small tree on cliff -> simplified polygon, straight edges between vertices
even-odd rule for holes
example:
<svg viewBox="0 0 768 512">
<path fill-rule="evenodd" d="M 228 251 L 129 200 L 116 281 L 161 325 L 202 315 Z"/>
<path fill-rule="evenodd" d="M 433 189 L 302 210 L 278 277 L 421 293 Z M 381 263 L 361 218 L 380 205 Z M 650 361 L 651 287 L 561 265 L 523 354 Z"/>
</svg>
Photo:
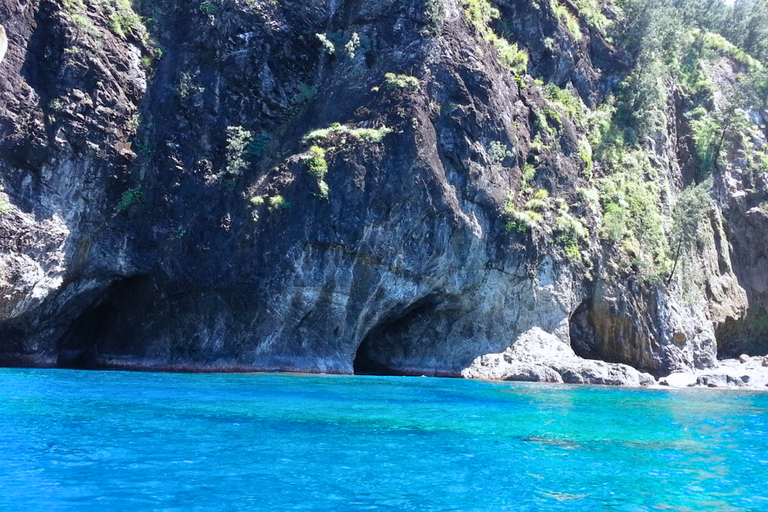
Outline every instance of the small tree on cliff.
<svg viewBox="0 0 768 512">
<path fill-rule="evenodd" d="M 672 270 L 667 280 L 667 286 L 671 283 L 682 252 L 689 249 L 703 238 L 700 226 L 707 216 L 712 202 L 708 190 L 712 181 L 708 180 L 703 183 L 686 188 L 680 195 L 672 211 L 672 226 L 670 232 L 670 248 L 675 248 L 675 253 Z"/>
</svg>

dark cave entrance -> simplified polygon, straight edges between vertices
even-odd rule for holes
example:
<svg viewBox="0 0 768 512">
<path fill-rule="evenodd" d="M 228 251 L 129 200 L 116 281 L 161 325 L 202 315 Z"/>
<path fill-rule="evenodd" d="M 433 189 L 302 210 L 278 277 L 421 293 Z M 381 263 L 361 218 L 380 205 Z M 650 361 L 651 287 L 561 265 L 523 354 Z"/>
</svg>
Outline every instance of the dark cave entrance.
<svg viewBox="0 0 768 512">
<path fill-rule="evenodd" d="M 433 326 L 437 301 L 435 297 L 430 295 L 419 300 L 407 307 L 383 318 L 365 337 L 357 349 L 353 363 L 354 375 L 402 376 L 414 374 L 404 367 L 405 362 L 415 357 L 427 347 L 424 340 L 428 340 Z"/>
<path fill-rule="evenodd" d="M 738 358 L 742 353 L 751 356 L 759 356 L 768 355 L 768 314 L 764 313 L 756 308 L 750 308 L 744 317 L 738 320 L 730 317 L 716 327 L 715 334 L 718 350 L 718 358 Z"/>
<path fill-rule="evenodd" d="M 396 376 L 403 376 L 404 373 L 390 367 L 383 363 L 372 358 L 371 351 L 371 347 L 367 337 L 357 350 L 353 365 L 354 375 L 361 375 Z"/>
<path fill-rule="evenodd" d="M 133 339 L 143 320 L 142 315 L 148 313 L 147 306 L 154 291 L 154 284 L 151 277 L 142 275 L 118 280 L 109 285 L 94 302 L 91 306 L 85 309 L 71 324 L 59 344 L 59 353 L 57 359 L 57 367 L 73 369 L 96 369 L 100 367 L 98 359 L 100 348 L 106 344 L 115 345 L 125 345 L 127 341 Z"/>
</svg>

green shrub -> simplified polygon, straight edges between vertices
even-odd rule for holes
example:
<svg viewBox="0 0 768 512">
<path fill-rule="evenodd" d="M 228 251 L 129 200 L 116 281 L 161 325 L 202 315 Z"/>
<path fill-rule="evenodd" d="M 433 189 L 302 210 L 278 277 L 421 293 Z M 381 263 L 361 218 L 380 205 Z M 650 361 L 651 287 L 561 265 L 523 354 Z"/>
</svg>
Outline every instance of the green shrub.
<svg viewBox="0 0 768 512">
<path fill-rule="evenodd" d="M 524 193 L 526 191 L 530 188 L 531 184 L 535 178 L 536 171 L 536 167 L 532 164 L 526 163 L 523 169 L 521 174 L 521 178 L 520 191 Z"/>
<path fill-rule="evenodd" d="M 575 4 L 581 16 L 583 16 L 588 25 L 600 31 L 605 31 L 611 24 L 610 20 L 602 14 L 601 3 L 597 0 L 576 0 Z"/>
<path fill-rule="evenodd" d="M 603 237 L 616 245 L 623 254 L 622 259 L 630 260 L 641 281 L 657 283 L 664 279 L 672 265 L 668 255 L 667 239 L 664 230 L 667 221 L 660 208 L 661 201 L 657 184 L 652 181 L 646 181 L 642 170 L 648 165 L 647 156 L 641 152 L 634 154 L 628 154 L 623 160 L 625 167 L 604 178 L 599 181 L 603 206 Z M 634 162 L 638 156 L 645 160 Z M 636 162 L 640 167 L 632 167 Z"/>
<path fill-rule="evenodd" d="M 311 141 L 320 141 L 324 140 L 328 138 L 333 134 L 338 133 L 348 133 L 350 129 L 345 126 L 343 126 L 338 123 L 333 123 L 330 127 L 313 130 L 302 138 L 302 141 L 306 142 Z"/>
<path fill-rule="evenodd" d="M 526 75 L 529 58 L 527 51 L 520 49 L 516 43 L 511 43 L 504 39 L 493 34 L 491 40 L 497 51 L 499 64 L 503 67 L 519 75 Z"/>
<path fill-rule="evenodd" d="M 547 112 L 536 106 L 533 106 L 532 110 L 534 115 L 533 126 L 536 130 L 536 134 L 531 144 L 531 150 L 540 151 L 548 148 L 542 139 L 542 138 L 550 143 L 555 137 L 558 132 L 549 124 Z M 557 116 L 555 120 L 559 123 L 559 113 L 550 111 L 548 113 L 553 113 Z"/>
<path fill-rule="evenodd" d="M 506 210 L 505 214 L 508 220 L 506 227 L 506 231 L 514 231 L 520 233 L 532 232 L 540 227 L 543 221 L 543 216 L 538 212 L 531 210 L 517 211 L 519 210 Z"/>
<path fill-rule="evenodd" d="M 748 153 L 747 157 L 748 163 L 753 171 L 759 174 L 764 174 L 768 173 L 768 152 L 764 151 L 759 151 L 755 150 Z"/>
<path fill-rule="evenodd" d="M 693 134 L 695 149 L 701 165 L 701 175 L 706 176 L 712 173 L 716 164 L 716 155 L 718 142 L 720 138 L 722 130 L 720 124 L 713 119 L 703 107 L 698 107 L 689 113 L 690 124 Z"/>
<path fill-rule="evenodd" d="M 70 17 L 75 24 L 89 35 L 94 38 L 101 39 L 102 35 L 96 26 L 90 18 L 85 14 L 81 12 L 75 12 L 69 14 Z"/>
<path fill-rule="evenodd" d="M 503 214 L 507 221 L 506 226 L 506 231 L 513 231 L 521 233 L 532 232 L 540 227 L 544 220 L 543 215 L 534 209 L 518 210 L 515 204 L 513 196 L 509 195 L 505 202 Z"/>
<path fill-rule="evenodd" d="M 496 50 L 499 64 L 503 67 L 519 74 L 523 74 L 527 71 L 528 59 L 528 53 L 518 47 L 516 43 L 511 43 L 497 34 L 491 29 L 490 25 L 493 20 L 499 18 L 500 14 L 499 10 L 492 6 L 489 0 L 465 0 L 464 4 L 466 17 L 477 33 L 486 41 L 490 42 Z"/>
<path fill-rule="evenodd" d="M 505 159 L 513 157 L 513 155 L 508 146 L 500 141 L 492 141 L 490 144 L 490 155 L 491 163 L 496 166 L 501 166 Z"/>
<path fill-rule="evenodd" d="M 298 91 L 294 97 L 294 101 L 297 103 L 305 103 L 312 99 L 316 94 L 316 88 L 307 84 L 302 82 L 298 86 Z"/>
<path fill-rule="evenodd" d="M 416 77 L 406 75 L 390 73 L 385 74 L 384 86 L 390 90 L 395 89 L 418 90 L 420 86 L 419 81 Z"/>
<path fill-rule="evenodd" d="M 354 32 L 344 46 L 344 51 L 348 59 L 354 59 L 357 51 L 361 45 L 361 41 L 359 36 L 357 32 Z"/>
<path fill-rule="evenodd" d="M 761 65 L 758 61 L 736 46 L 734 45 L 721 35 L 713 32 L 704 32 L 703 36 L 704 42 L 708 47 L 722 54 L 730 57 L 740 63 L 752 67 L 760 67 Z"/>
<path fill-rule="evenodd" d="M 306 159 L 306 161 L 309 173 L 317 179 L 317 182 L 319 191 L 318 196 L 324 199 L 327 199 L 329 195 L 329 187 L 324 178 L 328 171 L 328 164 L 325 158 L 327 151 L 317 145 L 313 145 L 309 150 L 309 155 Z"/>
<path fill-rule="evenodd" d="M 199 75 L 199 70 L 193 73 L 182 72 L 180 76 L 176 91 L 180 99 L 185 100 L 194 95 L 203 93 L 206 88 L 196 85 L 196 81 Z"/>
<path fill-rule="evenodd" d="M 487 0 L 464 0 L 465 14 L 468 20 L 478 33 L 485 38 L 490 30 L 489 25 L 493 19 L 497 19 L 500 15 L 499 11 Z"/>
<path fill-rule="evenodd" d="M 582 260 L 581 249 L 581 244 L 587 241 L 589 237 L 589 231 L 578 218 L 574 217 L 567 209 L 567 204 L 565 208 L 561 208 L 556 218 L 554 227 L 555 241 L 562 246 L 569 261 L 576 262 Z"/>
<path fill-rule="evenodd" d="M 130 0 L 109 0 L 101 3 L 107 15 L 107 21 L 109 29 L 115 34 L 121 37 L 126 37 L 127 33 L 132 32 L 139 37 L 146 43 L 148 37 L 141 17 L 134 11 Z"/>
<path fill-rule="evenodd" d="M 329 187 L 327 183 L 323 180 L 320 180 L 318 183 L 319 192 L 318 196 L 321 198 L 326 199 L 329 197 Z"/>
<path fill-rule="evenodd" d="M 240 126 L 229 126 L 226 130 L 227 137 L 226 158 L 227 161 L 226 172 L 232 175 L 240 175 L 247 166 L 245 159 L 246 150 L 253 139 L 251 132 L 244 129 Z"/>
<path fill-rule="evenodd" d="M 689 187 L 682 191 L 672 211 L 672 224 L 669 235 L 669 244 L 674 252 L 674 263 L 668 279 L 669 283 L 673 276 L 682 252 L 688 250 L 696 243 L 702 241 L 703 235 L 701 228 L 712 205 L 712 200 L 709 194 L 709 189 L 711 185 L 711 179 L 699 185 Z"/>
<path fill-rule="evenodd" d="M 200 11 L 206 14 L 212 14 L 216 13 L 218 9 L 217 5 L 207 0 L 200 3 L 199 6 Z"/>
<path fill-rule="evenodd" d="M 269 211 L 283 210 L 287 210 L 291 206 L 289 202 L 286 201 L 282 195 L 278 195 L 268 198 L 269 206 Z"/>
<path fill-rule="evenodd" d="M 607 202 L 604 207 L 603 220 L 603 232 L 607 239 L 615 243 L 620 243 L 629 232 L 628 223 L 628 213 L 625 206 L 615 202 Z"/>
<path fill-rule="evenodd" d="M 593 110 L 587 108 L 585 112 L 584 124 L 588 131 L 587 139 L 593 150 L 598 150 L 603 143 L 608 142 L 609 135 L 613 127 L 613 122 L 616 111 L 615 100 L 612 96 L 609 96 L 604 103 Z"/>
<path fill-rule="evenodd" d="M 380 143 L 386 135 L 390 134 L 393 130 L 385 125 L 377 129 L 367 128 L 360 128 L 354 129 L 338 123 L 334 123 L 330 127 L 315 130 L 304 136 L 302 140 L 306 142 L 324 141 L 333 135 L 344 136 L 348 136 L 369 143 Z"/>
<path fill-rule="evenodd" d="M 136 13 L 132 11 L 121 11 L 109 16 L 108 23 L 110 30 L 118 36 L 125 37 L 126 33 L 141 25 L 141 18 Z"/>
<path fill-rule="evenodd" d="M 593 168 L 594 168 L 593 159 L 592 148 L 589 142 L 585 139 L 579 139 L 578 150 L 579 156 L 585 165 L 584 171 L 584 175 L 587 179 L 591 179 Z"/>
<path fill-rule="evenodd" d="M 582 37 L 580 26 L 578 19 L 571 13 L 567 7 L 562 4 L 557 0 L 550 0 L 550 5 L 553 12 L 558 19 L 563 22 L 576 41 L 580 41 Z"/>
<path fill-rule="evenodd" d="M 328 169 L 328 165 L 325 159 L 326 150 L 318 146 L 314 145 L 309 149 L 309 156 L 306 160 L 309 172 L 313 176 L 321 180 L 322 180 L 327 173 Z"/>
<path fill-rule="evenodd" d="M 536 198 L 532 198 L 526 202 L 525 206 L 527 210 L 538 211 L 544 211 L 548 209 L 549 205 L 545 200 L 540 199 Z"/>
<path fill-rule="evenodd" d="M 264 134 L 262 133 L 253 140 L 248 146 L 248 152 L 252 155 L 258 158 L 266 151 L 270 144 L 272 137 L 270 134 Z"/>
<path fill-rule="evenodd" d="M 120 198 L 116 207 L 117 211 L 121 212 L 127 209 L 133 205 L 141 203 L 143 200 L 143 192 L 140 187 L 136 187 L 128 190 L 123 193 Z"/>
<path fill-rule="evenodd" d="M 580 126 L 584 126 L 587 118 L 588 109 L 580 98 L 568 89 L 562 89 L 552 82 L 544 86 L 544 92 L 548 105 L 556 108 L 564 114 L 575 123 Z"/>
<path fill-rule="evenodd" d="M 577 197 L 580 202 L 590 207 L 590 208 L 596 205 L 599 205 L 600 195 L 597 189 L 590 187 L 589 188 L 579 187 L 577 190 Z"/>
<path fill-rule="evenodd" d="M 429 20 L 429 27 L 431 32 L 436 35 L 441 35 L 446 15 L 445 11 L 444 0 L 426 0 L 425 5 L 426 14 Z"/>
<path fill-rule="evenodd" d="M 365 142 L 372 143 L 380 143 L 386 135 L 390 134 L 393 130 L 383 125 L 381 128 L 376 129 L 364 128 L 352 130 L 349 132 L 352 136 L 360 139 Z"/>
</svg>

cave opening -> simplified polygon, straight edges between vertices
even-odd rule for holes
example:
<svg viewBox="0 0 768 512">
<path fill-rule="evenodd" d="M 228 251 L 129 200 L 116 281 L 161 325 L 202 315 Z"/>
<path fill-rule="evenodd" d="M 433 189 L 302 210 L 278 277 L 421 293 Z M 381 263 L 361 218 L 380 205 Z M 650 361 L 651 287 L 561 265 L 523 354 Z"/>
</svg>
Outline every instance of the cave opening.
<svg viewBox="0 0 768 512">
<path fill-rule="evenodd" d="M 768 314 L 764 313 L 756 308 L 750 308 L 743 318 L 737 319 L 729 317 L 722 323 L 716 327 L 715 334 L 718 350 L 718 358 L 738 358 L 742 353 L 751 356 L 759 356 L 768 355 Z"/>
<path fill-rule="evenodd" d="M 357 350 L 353 364 L 354 375 L 403 376 L 404 373 L 392 368 L 381 362 L 376 360 L 372 354 L 371 343 L 367 337 Z"/>
<path fill-rule="evenodd" d="M 132 330 L 141 324 L 138 317 L 146 310 L 146 306 L 154 291 L 154 284 L 151 277 L 142 275 L 120 279 L 112 283 L 73 321 L 60 341 L 56 367 L 74 369 L 96 369 L 100 367 L 98 355 L 100 348 L 106 343 L 115 342 L 122 343 L 131 338 Z"/>
<path fill-rule="evenodd" d="M 402 376 L 410 374 L 404 366 L 408 360 L 418 354 L 419 347 L 423 345 L 424 332 L 430 325 L 429 319 L 433 315 L 436 305 L 434 296 L 427 296 L 417 301 L 404 309 L 384 317 L 365 337 L 358 347 L 353 363 L 354 375 Z"/>
</svg>

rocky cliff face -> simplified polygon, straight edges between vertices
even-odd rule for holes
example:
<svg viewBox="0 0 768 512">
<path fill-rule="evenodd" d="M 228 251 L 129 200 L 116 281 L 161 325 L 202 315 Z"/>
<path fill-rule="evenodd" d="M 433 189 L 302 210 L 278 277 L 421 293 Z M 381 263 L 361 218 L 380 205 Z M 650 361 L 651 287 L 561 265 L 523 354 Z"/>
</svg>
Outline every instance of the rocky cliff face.
<svg viewBox="0 0 768 512">
<path fill-rule="evenodd" d="M 484 355 L 504 352 L 522 335 L 537 327 L 588 358 L 627 364 L 656 375 L 716 364 L 717 350 L 766 352 L 753 332 L 768 311 L 765 177 L 754 173 L 735 146 L 726 169 L 713 178 L 714 199 L 697 245 L 686 251 L 675 280 L 643 279 L 641 263 L 621 265 L 622 255 L 604 236 L 606 204 L 595 198 L 597 181 L 612 174 L 608 159 L 592 158 L 591 121 L 632 68 L 632 58 L 570 4 L 507 0 L 493 4 L 449 0 L 299 1 L 113 3 L 0 0 L 0 21 L 8 34 L 8 52 L 0 64 L 0 170 L 4 192 L 0 222 L 0 364 L 15 365 L 220 370 L 242 369 L 458 375 Z M 644 143 L 655 182 L 664 183 L 660 209 L 669 213 L 680 191 L 691 183 L 691 135 L 674 84 L 669 84 L 670 97 L 664 128 Z M 765 143 L 764 128 L 755 132 L 755 144 Z M 619 16 L 607 5 L 604 18 Z"/>
</svg>

